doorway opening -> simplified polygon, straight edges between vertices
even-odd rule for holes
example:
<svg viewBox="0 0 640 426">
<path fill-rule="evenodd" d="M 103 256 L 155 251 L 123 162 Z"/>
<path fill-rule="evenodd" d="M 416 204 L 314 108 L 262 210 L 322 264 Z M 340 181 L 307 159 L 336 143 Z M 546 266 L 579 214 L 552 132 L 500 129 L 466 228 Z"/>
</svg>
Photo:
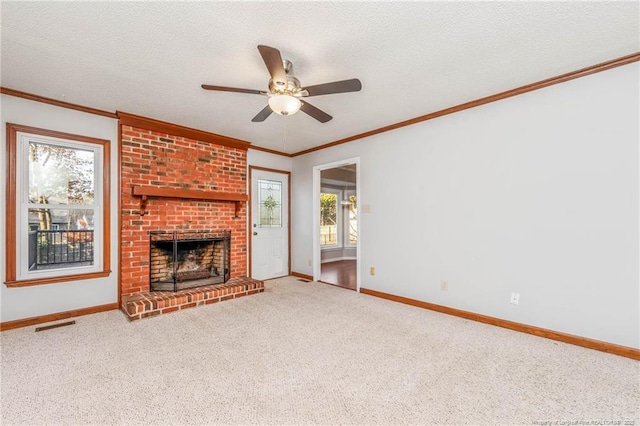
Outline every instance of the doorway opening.
<svg viewBox="0 0 640 426">
<path fill-rule="evenodd" d="M 358 158 L 314 167 L 314 187 L 316 195 L 314 199 L 314 208 L 317 218 L 314 222 L 317 228 L 314 232 L 314 280 L 353 290 L 359 290 L 360 282 L 358 271 L 359 259 L 359 234 L 358 207 L 359 181 Z"/>
</svg>

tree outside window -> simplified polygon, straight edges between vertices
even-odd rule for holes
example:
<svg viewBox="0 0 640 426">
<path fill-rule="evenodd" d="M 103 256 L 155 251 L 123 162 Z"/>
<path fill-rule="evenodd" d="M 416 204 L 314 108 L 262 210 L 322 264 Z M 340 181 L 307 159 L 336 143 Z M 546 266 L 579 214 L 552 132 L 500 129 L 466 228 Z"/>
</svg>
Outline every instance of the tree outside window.
<svg viewBox="0 0 640 426">
<path fill-rule="evenodd" d="M 347 215 L 348 217 L 347 224 L 348 222 L 347 237 L 348 244 L 353 246 L 357 245 L 357 237 L 358 239 L 357 228 L 358 219 L 357 212 L 357 196 L 354 194 L 347 196 L 350 203 L 348 206 L 348 211 Z"/>
<path fill-rule="evenodd" d="M 325 247 L 330 246 L 334 246 L 338 244 L 338 198 L 336 193 L 320 193 L 320 206 L 321 210 L 320 219 L 320 238 L 321 246 Z"/>
</svg>

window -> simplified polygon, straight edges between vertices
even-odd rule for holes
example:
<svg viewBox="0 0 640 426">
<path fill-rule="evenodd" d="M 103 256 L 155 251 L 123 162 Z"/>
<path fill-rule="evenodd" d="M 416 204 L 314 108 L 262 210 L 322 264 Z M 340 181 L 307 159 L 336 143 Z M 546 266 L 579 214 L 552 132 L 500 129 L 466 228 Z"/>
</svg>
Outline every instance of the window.
<svg viewBox="0 0 640 426">
<path fill-rule="evenodd" d="M 23 286 L 100 277 L 109 275 L 109 165 L 110 141 L 23 126 L 7 124 L 9 156 L 8 160 L 7 233 L 7 286 Z"/>
<path fill-rule="evenodd" d="M 350 202 L 345 208 L 345 221 L 346 225 L 345 232 L 345 236 L 346 246 L 357 246 L 357 197 L 354 191 L 345 191 L 346 195 L 346 199 Z"/>
<path fill-rule="evenodd" d="M 320 216 L 320 240 L 321 248 L 336 247 L 341 245 L 340 233 L 338 231 L 340 223 L 339 222 L 340 216 L 338 213 L 338 209 L 339 205 L 338 200 L 339 191 L 327 189 L 321 192 L 320 197 L 320 207 L 321 211 Z"/>
<path fill-rule="evenodd" d="M 264 228 L 269 228 L 282 227 L 282 182 L 269 180 L 258 179 L 258 200 L 260 212 L 260 216 L 259 227 Z"/>
</svg>

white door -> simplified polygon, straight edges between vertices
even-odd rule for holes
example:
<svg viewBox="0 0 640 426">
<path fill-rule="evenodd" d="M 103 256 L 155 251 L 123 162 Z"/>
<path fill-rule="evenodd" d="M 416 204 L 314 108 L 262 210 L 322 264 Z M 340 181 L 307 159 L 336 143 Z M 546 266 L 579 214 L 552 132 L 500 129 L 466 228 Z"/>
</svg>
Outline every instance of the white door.
<svg viewBox="0 0 640 426">
<path fill-rule="evenodd" d="M 251 278 L 263 280 L 289 275 L 289 249 L 288 245 L 289 231 L 288 205 L 289 199 L 289 174 L 255 168 L 251 168 L 251 220 L 250 224 L 251 252 Z"/>
</svg>

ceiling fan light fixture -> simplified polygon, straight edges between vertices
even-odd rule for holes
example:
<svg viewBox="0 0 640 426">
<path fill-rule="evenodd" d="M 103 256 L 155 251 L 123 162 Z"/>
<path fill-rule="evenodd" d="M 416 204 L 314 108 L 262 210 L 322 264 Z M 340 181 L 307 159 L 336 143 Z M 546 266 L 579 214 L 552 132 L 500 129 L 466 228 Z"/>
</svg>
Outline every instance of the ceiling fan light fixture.
<svg viewBox="0 0 640 426">
<path fill-rule="evenodd" d="M 285 94 L 278 94 L 270 97 L 268 101 L 269 107 L 276 113 L 285 116 L 294 114 L 300 110 L 302 103 L 299 99 L 293 96 Z"/>
</svg>

